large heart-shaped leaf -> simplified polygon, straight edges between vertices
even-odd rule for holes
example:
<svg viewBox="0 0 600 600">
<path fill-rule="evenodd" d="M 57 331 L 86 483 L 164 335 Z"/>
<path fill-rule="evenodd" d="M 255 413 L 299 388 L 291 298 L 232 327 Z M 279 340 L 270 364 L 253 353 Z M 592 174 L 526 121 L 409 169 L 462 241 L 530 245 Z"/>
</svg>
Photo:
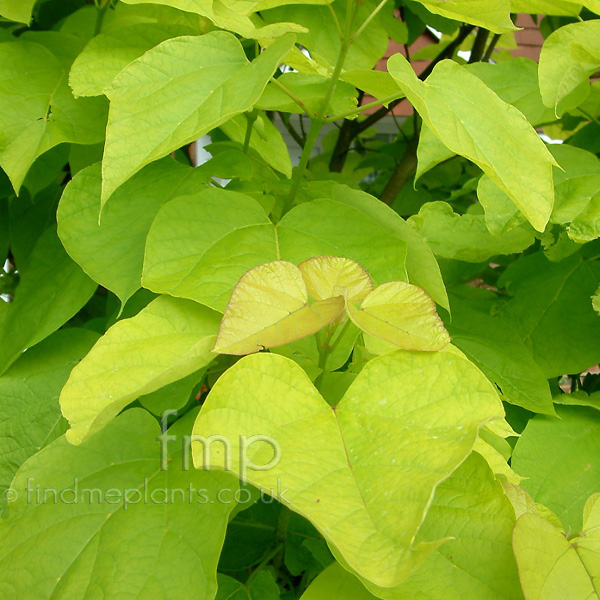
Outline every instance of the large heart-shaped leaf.
<svg viewBox="0 0 600 600">
<path fill-rule="evenodd" d="M 275 70 L 294 43 L 294 36 L 285 36 L 272 43 L 253 63 L 249 62 L 239 41 L 231 34 L 219 31 L 200 36 L 186 36 L 165 41 L 147 52 L 122 70 L 105 92 L 111 100 L 103 164 L 102 202 L 105 203 L 115 190 L 145 165 L 200 137 L 228 119 L 253 107 Z"/>
<path fill-rule="evenodd" d="M 123 304 L 140 288 L 145 246 L 150 226 L 160 207 L 177 195 L 190 194 L 202 187 L 203 176 L 197 171 L 168 158 L 148 166 L 118 190 L 104 209 L 100 221 L 101 169 L 100 164 L 93 165 L 78 173 L 68 185 L 62 195 L 57 215 L 59 236 L 68 253 L 94 280 L 116 294 Z"/>
<path fill-rule="evenodd" d="M 218 315 L 207 308 L 189 301 L 160 296 L 132 318 L 119 321 L 109 329 L 80 364 L 75 367 L 60 396 L 61 411 L 72 427 L 66 434 L 71 443 L 78 444 L 112 420 L 127 404 L 139 397 L 185 377 L 209 363 L 213 358 L 212 350 L 219 321 Z"/>
<path fill-rule="evenodd" d="M 116 598 L 125 595 L 145 600 L 192 597 L 202 600 L 213 600 L 216 590 L 216 570 L 229 514 L 236 503 L 218 501 L 220 491 L 226 490 L 225 498 L 231 498 L 239 483 L 228 474 L 183 470 L 181 453 L 183 440 L 191 421 L 185 417 L 167 432 L 179 442 L 170 444 L 174 451 L 164 455 L 168 467 L 163 470 L 157 437 L 161 431 L 154 417 L 139 409 L 132 409 L 119 417 L 81 446 L 71 446 L 63 436 L 34 456 L 20 469 L 11 486 L 13 499 L 8 505 L 8 518 L 0 521 L 0 569 L 3 574 L 0 584 L 0 596 L 37 599 L 54 598 L 64 600 L 75 597 L 88 600 L 102 596 Z"/>
<path fill-rule="evenodd" d="M 362 581 L 377 597 L 392 600 L 523 600 L 511 539 L 515 522 L 515 512 L 501 485 L 495 478 L 483 458 L 473 452 L 451 476 L 439 485 L 425 519 L 419 531 L 418 539 L 448 537 L 452 538 L 442 545 L 403 583 L 395 588 L 387 589 L 374 586 L 366 581 Z"/>
<path fill-rule="evenodd" d="M 480 425 L 503 415 L 503 408 L 492 386 L 474 365 L 454 351 L 427 353 L 399 351 L 368 362 L 338 405 L 333 408 L 324 400 L 297 363 L 275 354 L 256 354 L 243 358 L 220 378 L 209 395 L 194 426 L 193 433 L 204 438 L 215 434 L 227 438 L 227 445 L 215 444 L 209 455 L 202 444 L 192 444 L 195 465 L 227 466 L 242 478 L 273 495 L 312 522 L 355 571 L 377 585 L 388 587 L 400 584 L 441 542 L 432 540 L 418 544 L 413 543 L 437 485 L 457 468 L 472 450 Z M 268 442 L 248 445 L 252 435 Z"/>
<path fill-rule="evenodd" d="M 372 196 L 343 186 L 335 186 L 333 199 L 317 200 L 294 207 L 275 227 L 257 201 L 249 196 L 211 187 L 191 196 L 179 197 L 161 207 L 148 234 L 142 281 L 143 286 L 155 292 L 192 299 L 223 312 L 235 285 L 242 275 L 251 268 L 275 260 L 284 260 L 297 264 L 316 256 L 328 255 L 349 258 L 363 266 L 377 283 L 406 279 L 406 261 L 411 282 L 422 287 L 440 304 L 447 306 L 446 292 L 435 257 L 423 239 L 394 212 Z"/>
<path fill-rule="evenodd" d="M 260 264 L 279 259 L 275 228 L 258 202 L 249 196 L 214 188 L 210 188 L 191 196 L 182 196 L 166 204 L 160 209 L 148 235 L 142 281 L 144 286 L 153 291 L 193 299 L 222 312 L 226 306 L 234 286 L 244 272 Z"/>
</svg>

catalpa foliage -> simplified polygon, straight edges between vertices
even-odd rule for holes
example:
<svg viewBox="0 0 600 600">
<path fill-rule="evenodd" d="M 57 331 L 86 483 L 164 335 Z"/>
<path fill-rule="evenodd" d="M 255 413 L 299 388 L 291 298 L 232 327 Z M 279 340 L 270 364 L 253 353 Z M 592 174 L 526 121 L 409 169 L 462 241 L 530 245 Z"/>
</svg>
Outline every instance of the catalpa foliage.
<svg viewBox="0 0 600 600">
<path fill-rule="evenodd" d="M 301 600 L 600 600 L 600 83 L 600 1 L 580 0 L 0 0 L 0 538 L 0 599 Z M 519 12 L 533 15 L 545 39 L 539 61 L 513 57 Z M 191 151 L 204 135 L 206 157 L 198 162 Z M 390 40 L 406 51 L 389 54 Z"/>
</svg>

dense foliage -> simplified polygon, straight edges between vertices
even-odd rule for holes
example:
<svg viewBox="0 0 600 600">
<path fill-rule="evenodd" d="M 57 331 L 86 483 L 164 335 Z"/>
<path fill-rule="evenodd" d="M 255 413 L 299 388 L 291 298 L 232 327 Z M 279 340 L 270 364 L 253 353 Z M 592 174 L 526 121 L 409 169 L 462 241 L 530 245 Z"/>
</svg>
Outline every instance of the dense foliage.
<svg viewBox="0 0 600 600">
<path fill-rule="evenodd" d="M 259 0 L 0 0 L 0 294 L 0 598 L 267 600 L 418 600 L 591 600 L 600 597 L 600 335 L 600 85 L 592 79 L 600 67 L 600 0 Z M 537 13 L 545 41 L 539 63 L 512 56 L 515 13 Z M 391 108 L 410 105 L 416 110 L 387 138 L 376 131 Z M 211 159 L 194 168 L 187 145 L 209 133 Z M 295 168 L 281 132 L 286 130 L 302 152 Z M 381 67 L 390 38 L 405 49 Z M 416 54 L 409 49 L 422 34 L 432 42 Z"/>
</svg>

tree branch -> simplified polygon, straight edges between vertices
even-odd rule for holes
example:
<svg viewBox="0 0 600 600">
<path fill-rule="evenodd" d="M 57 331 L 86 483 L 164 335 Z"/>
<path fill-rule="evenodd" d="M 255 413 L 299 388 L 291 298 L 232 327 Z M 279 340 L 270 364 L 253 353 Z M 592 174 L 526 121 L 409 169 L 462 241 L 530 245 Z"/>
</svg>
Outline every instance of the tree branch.
<svg viewBox="0 0 600 600">
<path fill-rule="evenodd" d="M 481 61 L 484 55 L 485 50 L 490 31 L 481 27 L 479 27 L 475 40 L 473 44 L 470 57 L 468 62 L 471 64 Z"/>
<path fill-rule="evenodd" d="M 406 98 L 402 98 L 391 102 L 387 107 L 383 106 L 361 122 L 345 120 L 340 130 L 330 162 L 329 167 L 332 172 L 341 172 L 345 162 L 347 154 L 354 139 L 360 134 L 384 117 Z M 473 25 L 462 25 L 456 38 L 438 54 L 419 76 L 419 79 L 424 80 L 430 75 L 436 64 L 447 58 L 451 58 L 455 52 L 475 28 Z"/>
</svg>

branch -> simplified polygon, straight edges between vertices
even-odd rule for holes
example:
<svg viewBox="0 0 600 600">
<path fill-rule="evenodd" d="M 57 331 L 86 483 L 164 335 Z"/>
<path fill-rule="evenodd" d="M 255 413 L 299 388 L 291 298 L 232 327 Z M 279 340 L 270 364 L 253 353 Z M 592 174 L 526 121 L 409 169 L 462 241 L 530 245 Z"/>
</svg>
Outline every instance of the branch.
<svg viewBox="0 0 600 600">
<path fill-rule="evenodd" d="M 501 35 L 499 34 L 495 34 L 490 43 L 482 59 L 482 62 L 489 62 L 491 58 L 493 52 L 497 44 L 501 37 Z"/>
<path fill-rule="evenodd" d="M 286 120 L 283 113 L 281 111 L 277 111 L 277 113 L 289 133 L 296 143 L 303 149 L 304 147 L 304 141 L 303 137 L 299 134 L 290 122 L 289 118 Z"/>
<path fill-rule="evenodd" d="M 490 31 L 481 27 L 479 27 L 475 40 L 473 44 L 470 57 L 468 62 L 471 64 L 481 61 L 484 55 L 485 50 Z"/>
<path fill-rule="evenodd" d="M 408 181 L 415 175 L 417 166 L 417 160 L 418 136 L 415 136 L 409 143 L 401 161 L 393 173 L 384 190 L 381 195 L 380 200 L 389 206 L 392 204 L 397 195 Z"/>
<path fill-rule="evenodd" d="M 455 52 L 475 28 L 473 25 L 463 25 L 460 29 L 457 38 L 436 56 L 426 68 L 419 76 L 419 79 L 424 80 L 430 75 L 436 65 L 444 59 L 452 57 Z M 358 124 L 358 133 L 361 133 L 378 121 L 399 104 L 404 98 L 389 103 L 388 107 L 382 107 L 377 111 L 372 114 L 365 120 Z"/>
<path fill-rule="evenodd" d="M 376 123 L 384 117 L 404 100 L 403 98 L 392 101 L 387 107 L 383 106 L 361 122 L 345 120 L 340 130 L 330 162 L 329 167 L 332 172 L 341 172 L 343 168 L 348 151 L 353 140 L 360 134 Z M 476 26 L 463 24 L 460 28 L 457 37 L 437 55 L 419 76 L 419 79 L 424 80 L 430 75 L 436 65 L 443 60 L 447 58 L 451 58 L 455 52 L 471 33 Z"/>
</svg>

